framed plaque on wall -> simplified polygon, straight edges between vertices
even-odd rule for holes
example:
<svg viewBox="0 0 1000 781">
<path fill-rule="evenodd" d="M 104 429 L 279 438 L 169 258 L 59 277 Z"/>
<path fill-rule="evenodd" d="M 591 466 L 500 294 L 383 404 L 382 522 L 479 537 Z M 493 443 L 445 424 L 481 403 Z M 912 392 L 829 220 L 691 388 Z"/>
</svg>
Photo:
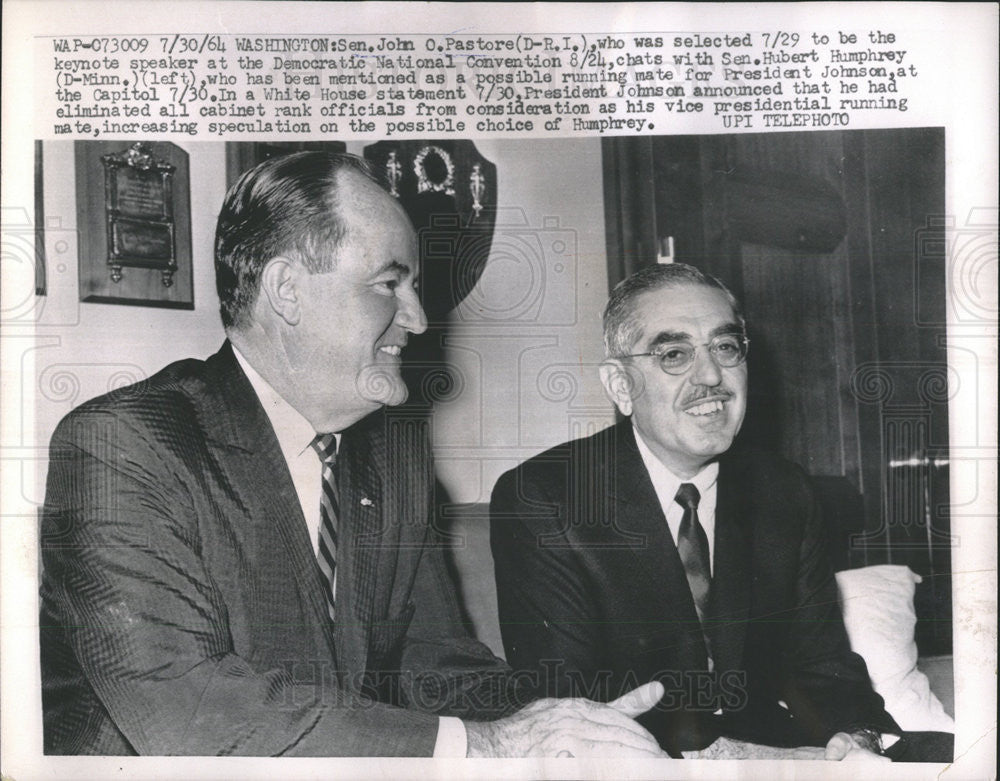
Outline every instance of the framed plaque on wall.
<svg viewBox="0 0 1000 781">
<path fill-rule="evenodd" d="M 137 305 L 186 309 L 194 309 L 191 252 L 189 166 L 187 153 L 170 142 L 105 142 L 79 141 L 75 146 L 80 298 L 83 302 Z"/>
</svg>

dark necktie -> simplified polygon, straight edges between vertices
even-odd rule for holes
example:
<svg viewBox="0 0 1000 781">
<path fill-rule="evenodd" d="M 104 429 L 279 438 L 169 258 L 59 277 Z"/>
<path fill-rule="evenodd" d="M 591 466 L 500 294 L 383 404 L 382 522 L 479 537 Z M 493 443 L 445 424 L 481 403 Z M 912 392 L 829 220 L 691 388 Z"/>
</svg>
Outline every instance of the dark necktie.
<svg viewBox="0 0 1000 781">
<path fill-rule="evenodd" d="M 318 562 L 323 575 L 330 619 L 334 618 L 336 574 L 337 533 L 339 509 L 338 496 L 334 468 L 336 461 L 337 442 L 334 434 L 318 434 L 310 444 L 322 460 L 322 482 L 318 553 Z"/>
<path fill-rule="evenodd" d="M 711 577 L 708 540 L 705 532 L 699 521 L 697 510 L 700 495 L 694 484 L 682 483 L 678 490 L 674 500 L 684 508 L 678 535 L 677 546 L 703 630 L 707 611 Z"/>
</svg>

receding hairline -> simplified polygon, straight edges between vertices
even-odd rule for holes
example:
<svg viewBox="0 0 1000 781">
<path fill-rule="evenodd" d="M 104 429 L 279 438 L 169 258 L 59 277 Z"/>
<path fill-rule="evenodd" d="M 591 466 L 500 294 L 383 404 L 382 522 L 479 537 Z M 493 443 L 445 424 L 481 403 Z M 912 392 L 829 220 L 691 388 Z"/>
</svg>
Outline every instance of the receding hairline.
<svg viewBox="0 0 1000 781">
<path fill-rule="evenodd" d="M 678 290 L 688 288 L 702 289 L 715 292 L 723 298 L 738 321 L 739 312 L 728 290 L 717 286 L 708 281 L 699 281 L 682 279 L 665 281 L 657 286 L 638 291 L 628 299 L 631 309 L 635 308 L 640 300 L 649 295 L 669 290 Z"/>
<path fill-rule="evenodd" d="M 402 221 L 416 241 L 416 234 L 412 222 L 402 204 L 395 198 L 376 180 L 355 169 L 345 167 L 336 171 L 330 204 L 341 227 L 342 233 L 341 245 L 350 241 L 354 226 L 351 218 L 359 213 L 364 216 L 372 216 L 375 208 L 384 208 Z M 352 191 L 350 188 L 352 180 L 357 189 Z M 348 211 L 352 208 L 356 210 L 354 215 Z"/>
<path fill-rule="evenodd" d="M 650 296 L 667 291 L 699 288 L 717 294 L 725 303 L 729 310 L 731 323 L 727 323 L 713 328 L 713 332 L 720 332 L 727 329 L 731 324 L 741 329 L 744 324 L 727 291 L 708 283 L 688 280 L 679 280 L 666 283 L 657 287 L 641 291 L 629 300 L 628 315 L 627 319 L 635 328 L 635 336 L 633 344 L 637 343 L 647 336 L 645 330 L 637 320 L 636 316 L 643 300 Z"/>
<path fill-rule="evenodd" d="M 613 358 L 626 354 L 646 337 L 646 333 L 637 317 L 637 309 L 645 296 L 663 291 L 687 288 L 703 288 L 717 291 L 727 303 L 734 324 L 745 330 L 745 319 L 738 301 L 729 289 L 717 279 L 692 267 L 688 270 L 700 274 L 701 278 L 686 276 L 660 278 L 650 286 L 623 292 L 622 288 L 628 289 L 630 283 L 634 285 L 635 275 L 624 280 L 613 289 L 603 315 L 605 356 Z"/>
</svg>

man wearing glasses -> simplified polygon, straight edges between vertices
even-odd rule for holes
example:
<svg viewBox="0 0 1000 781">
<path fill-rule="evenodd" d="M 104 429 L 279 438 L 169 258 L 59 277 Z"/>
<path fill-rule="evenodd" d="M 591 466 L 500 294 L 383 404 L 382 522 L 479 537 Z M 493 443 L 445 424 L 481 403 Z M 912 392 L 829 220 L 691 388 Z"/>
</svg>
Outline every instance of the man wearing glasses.
<svg viewBox="0 0 1000 781">
<path fill-rule="evenodd" d="M 870 685 L 864 661 L 851 652 L 839 610 L 835 582 L 822 544 L 826 534 L 802 470 L 773 456 L 731 450 L 746 409 L 748 340 L 738 302 L 721 282 L 687 265 L 669 264 L 645 268 L 615 287 L 603 316 L 606 358 L 599 371 L 604 388 L 624 419 L 613 427 L 542 453 L 501 477 L 494 491 L 491 509 L 501 627 L 508 660 L 516 669 L 535 669 L 546 694 L 610 700 L 645 680 L 661 680 L 667 693 L 658 706 L 639 720 L 672 756 L 703 750 L 720 737 L 769 746 L 818 748 L 801 753 L 809 758 L 878 758 L 883 734 L 900 732 Z"/>
</svg>

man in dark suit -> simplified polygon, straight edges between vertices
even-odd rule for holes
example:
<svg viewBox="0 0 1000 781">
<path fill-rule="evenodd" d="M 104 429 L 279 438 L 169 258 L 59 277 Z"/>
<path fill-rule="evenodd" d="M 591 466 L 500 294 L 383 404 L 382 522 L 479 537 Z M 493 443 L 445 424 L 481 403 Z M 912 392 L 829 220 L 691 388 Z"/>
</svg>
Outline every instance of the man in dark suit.
<svg viewBox="0 0 1000 781">
<path fill-rule="evenodd" d="M 615 287 L 604 315 L 607 358 L 600 371 L 605 390 L 625 419 L 611 428 L 542 453 L 501 477 L 492 493 L 491 516 L 501 627 L 508 660 L 514 667 L 539 671 L 545 694 L 607 700 L 643 681 L 660 680 L 667 694 L 657 707 L 640 719 L 673 757 L 706 748 L 721 736 L 756 744 L 824 747 L 811 756 L 877 758 L 881 736 L 900 731 L 871 687 L 863 660 L 851 652 L 839 610 L 833 574 L 825 556 L 821 520 L 802 471 L 785 461 L 760 454 L 729 452 L 746 411 L 748 341 L 737 301 L 721 283 L 689 266 L 669 263 L 644 269 Z"/>
<path fill-rule="evenodd" d="M 399 358 L 409 336 L 427 328 L 417 291 L 417 238 L 404 212 L 360 160 L 344 155 L 301 153 L 267 161 L 243 176 L 227 196 L 216 227 L 216 277 L 227 341 L 209 360 L 176 362 L 138 385 L 92 400 L 67 415 L 53 436 L 42 532 L 43 564 L 41 638 L 45 749 L 48 753 L 91 754 L 522 756 L 599 751 L 657 757 L 660 747 L 633 719 L 662 693 L 659 685 L 643 687 L 610 706 L 582 700 L 542 700 L 525 706 L 507 666 L 467 635 L 429 522 L 432 467 L 424 428 L 409 417 L 382 411 L 406 399 Z"/>
</svg>

